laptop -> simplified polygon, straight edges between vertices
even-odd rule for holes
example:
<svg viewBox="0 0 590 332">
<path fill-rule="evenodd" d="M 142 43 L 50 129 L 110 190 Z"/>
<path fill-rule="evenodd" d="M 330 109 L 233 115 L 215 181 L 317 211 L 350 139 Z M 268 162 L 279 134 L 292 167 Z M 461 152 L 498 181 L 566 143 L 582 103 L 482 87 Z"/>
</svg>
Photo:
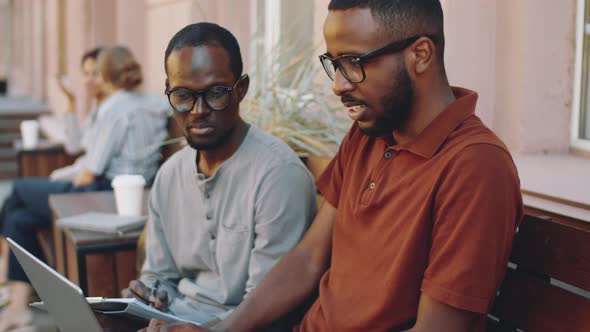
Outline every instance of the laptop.
<svg viewBox="0 0 590 332">
<path fill-rule="evenodd" d="M 83 294 L 82 290 L 75 284 L 54 270 L 11 239 L 7 238 L 8 244 L 26 273 L 34 288 L 44 303 L 46 310 L 50 313 L 61 332 L 78 332 L 82 331 L 95 332 L 103 332 L 103 329 L 98 322 L 88 303 Z"/>
<path fill-rule="evenodd" d="M 123 321 L 116 319 L 120 322 L 126 321 L 125 329 L 147 326 L 150 319 L 157 319 L 171 323 L 181 322 L 202 325 L 203 321 L 185 319 L 169 313 L 163 312 L 133 298 L 113 298 L 91 297 L 85 298 L 82 291 L 79 287 L 34 256 L 11 239 L 7 238 L 9 245 L 43 302 L 34 303 L 29 305 L 48 311 L 53 317 L 61 332 L 80 331 L 104 331 L 93 314 L 97 312 L 106 315 L 122 317 Z M 120 329 L 120 326 L 113 326 L 112 328 Z"/>
</svg>

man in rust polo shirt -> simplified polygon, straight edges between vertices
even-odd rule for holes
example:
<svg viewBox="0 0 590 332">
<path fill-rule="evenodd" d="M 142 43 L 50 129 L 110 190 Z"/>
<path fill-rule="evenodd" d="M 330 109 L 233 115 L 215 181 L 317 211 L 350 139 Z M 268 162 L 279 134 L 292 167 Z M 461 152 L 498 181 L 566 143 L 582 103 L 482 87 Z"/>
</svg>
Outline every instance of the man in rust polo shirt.
<svg viewBox="0 0 590 332">
<path fill-rule="evenodd" d="M 327 52 L 319 58 L 333 83 L 334 93 L 340 97 L 354 123 L 343 141 L 338 153 L 317 183 L 326 200 L 310 229 L 300 244 L 281 260 L 259 285 L 231 315 L 212 329 L 222 331 L 259 331 L 294 310 L 319 288 L 319 295 L 295 331 L 390 331 L 395 330 L 451 332 L 483 331 L 487 312 L 504 275 L 515 229 L 522 217 L 522 202 L 517 172 L 507 148 L 475 115 L 477 93 L 449 86 L 444 67 L 444 42 L 442 9 L 438 0 L 332 0 L 324 27 Z M 196 327 L 183 326 L 168 331 L 201 331 Z M 160 323 L 152 322 L 152 331 L 158 331 Z"/>
</svg>

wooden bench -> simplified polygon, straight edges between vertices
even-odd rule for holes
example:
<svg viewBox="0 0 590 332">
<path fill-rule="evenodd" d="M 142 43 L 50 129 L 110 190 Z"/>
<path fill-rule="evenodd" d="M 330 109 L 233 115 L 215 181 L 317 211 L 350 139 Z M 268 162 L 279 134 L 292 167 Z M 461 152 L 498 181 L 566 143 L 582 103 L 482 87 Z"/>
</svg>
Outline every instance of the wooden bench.
<svg viewBox="0 0 590 332">
<path fill-rule="evenodd" d="M 491 310 L 488 322 L 488 332 L 514 332 L 518 331 L 549 332 L 561 331 L 576 332 L 590 332 L 590 222 L 580 220 L 525 206 L 525 216 L 514 239 L 508 270 Z M 307 161 L 308 167 L 316 177 L 323 171 L 329 161 L 320 159 Z"/>
<path fill-rule="evenodd" d="M 491 310 L 488 329 L 489 332 L 523 331 L 546 332 L 553 331 L 586 332 L 590 331 L 590 301 L 587 297 L 590 293 L 590 223 L 557 215 L 547 216 L 545 212 L 529 209 L 515 237 L 508 270 Z"/>
<path fill-rule="evenodd" d="M 515 237 L 508 270 L 491 310 L 487 331 L 496 332 L 537 331 L 542 332 L 557 331 L 590 332 L 590 251 L 590 223 L 549 213 L 531 208 L 527 208 L 525 217 Z M 46 243 L 43 248 L 49 258 L 53 257 L 53 248 L 51 232 L 40 232 L 41 243 Z M 308 160 L 307 165 L 315 176 L 319 175 L 329 160 L 325 159 L 315 160 Z M 170 137 L 177 137 L 182 134 L 174 121 L 169 121 Z M 163 149 L 164 161 L 180 146 L 168 146 Z"/>
</svg>

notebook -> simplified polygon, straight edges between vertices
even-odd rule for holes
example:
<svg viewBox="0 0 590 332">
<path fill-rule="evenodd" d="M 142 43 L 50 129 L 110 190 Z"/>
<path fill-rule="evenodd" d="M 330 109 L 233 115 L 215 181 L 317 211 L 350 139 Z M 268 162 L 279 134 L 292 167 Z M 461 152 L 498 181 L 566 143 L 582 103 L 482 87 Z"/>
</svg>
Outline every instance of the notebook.
<svg viewBox="0 0 590 332">
<path fill-rule="evenodd" d="M 60 219 L 57 220 L 57 226 L 60 228 L 67 228 L 91 231 L 114 234 L 119 234 L 138 229 L 145 225 L 147 218 L 146 216 L 141 216 L 137 217 L 131 216 L 121 216 L 117 214 L 96 212 L 89 212 Z"/>
</svg>

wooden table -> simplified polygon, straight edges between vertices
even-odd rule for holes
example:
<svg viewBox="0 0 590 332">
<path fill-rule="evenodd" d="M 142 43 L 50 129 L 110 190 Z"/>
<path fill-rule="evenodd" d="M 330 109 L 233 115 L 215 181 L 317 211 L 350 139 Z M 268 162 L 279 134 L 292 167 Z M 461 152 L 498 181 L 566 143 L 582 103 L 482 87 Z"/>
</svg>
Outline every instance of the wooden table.
<svg viewBox="0 0 590 332">
<path fill-rule="evenodd" d="M 18 177 L 27 177 L 32 176 L 45 177 L 50 175 L 53 170 L 69 165 L 71 165 L 80 154 L 72 155 L 67 154 L 62 144 L 41 140 L 36 147 L 28 149 L 23 148 L 20 140 L 16 140 L 14 143 L 14 148 L 17 154 L 18 172 Z"/>
<path fill-rule="evenodd" d="M 137 241 L 140 235 L 141 231 L 130 232 L 123 235 L 115 235 L 77 230 L 67 229 L 63 231 L 57 228 L 55 221 L 60 218 L 71 216 L 92 211 L 98 212 L 115 213 L 116 209 L 113 192 L 90 192 L 88 193 L 74 193 L 50 195 L 49 202 L 54 214 L 53 232 L 54 236 L 56 267 L 58 271 L 80 286 L 86 296 L 120 297 L 120 291 L 128 285 L 129 281 L 136 278 L 135 262 Z M 147 202 L 147 190 L 145 196 Z"/>
</svg>

